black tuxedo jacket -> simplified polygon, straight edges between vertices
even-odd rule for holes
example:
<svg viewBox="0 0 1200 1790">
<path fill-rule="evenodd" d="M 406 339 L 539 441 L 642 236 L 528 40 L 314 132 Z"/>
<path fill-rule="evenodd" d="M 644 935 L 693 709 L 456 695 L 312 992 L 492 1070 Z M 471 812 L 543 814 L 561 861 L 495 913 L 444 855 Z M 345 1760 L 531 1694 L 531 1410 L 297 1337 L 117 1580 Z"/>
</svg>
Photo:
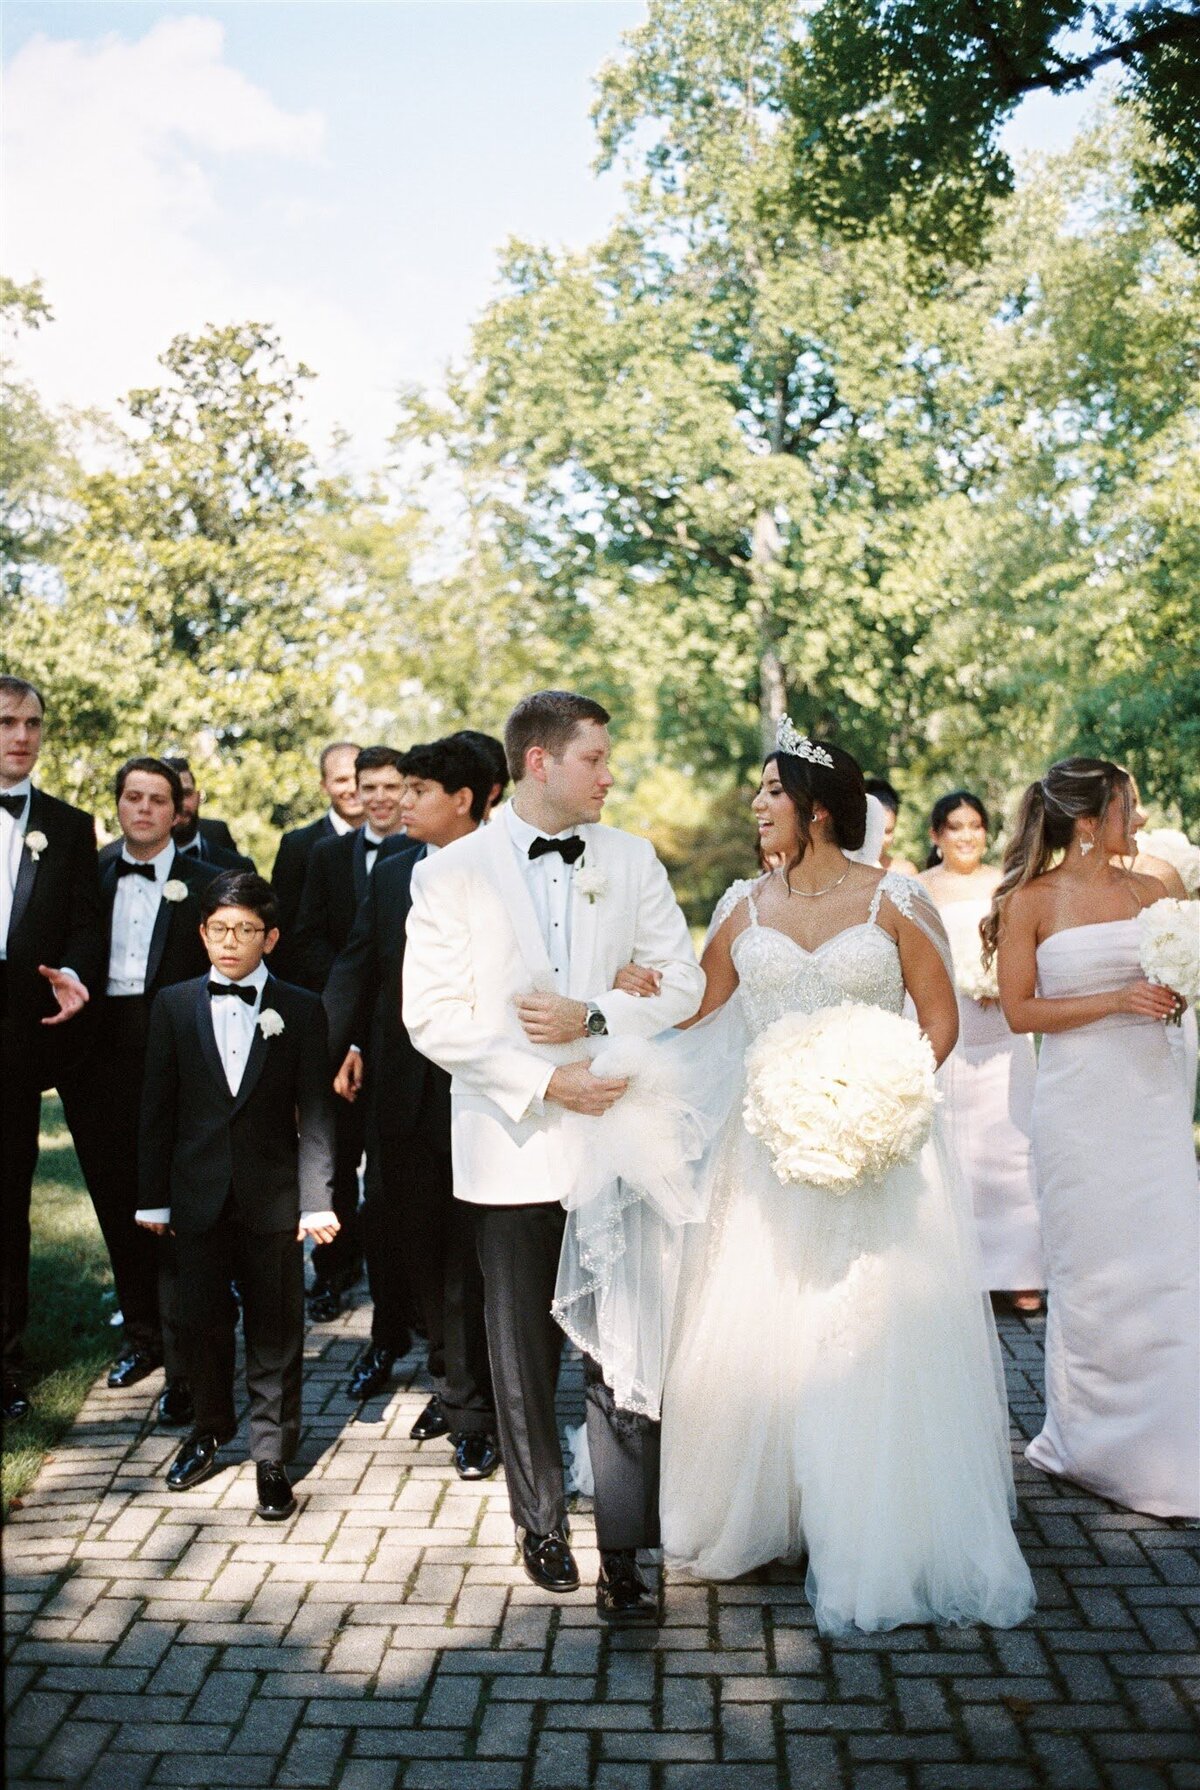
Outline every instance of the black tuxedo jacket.
<svg viewBox="0 0 1200 1790">
<path fill-rule="evenodd" d="M 303 984 L 319 993 L 323 990 L 334 961 L 349 937 L 358 908 L 371 880 L 366 867 L 366 842 L 362 829 L 320 841 L 312 847 L 290 956 L 291 968 Z M 405 834 L 392 834 L 380 842 L 373 876 L 389 856 L 413 848 Z"/>
<path fill-rule="evenodd" d="M 6 1001 L 3 1030 L 5 1066 L 36 1073 L 43 1087 L 50 1086 L 59 1067 L 79 1050 L 81 1015 L 56 1027 L 42 1027 L 41 1020 L 59 1011 L 49 983 L 37 973 L 39 965 L 74 969 L 92 994 L 103 988 L 107 964 L 94 823 L 90 815 L 33 787 L 25 836 L 41 832 L 48 842 L 35 859 L 27 843 L 21 853 L 10 918 L 5 975 Z"/>
<path fill-rule="evenodd" d="M 201 816 L 198 821 L 198 829 L 205 844 L 237 856 L 241 855 L 227 823 L 223 819 Z"/>
<path fill-rule="evenodd" d="M 160 898 L 147 960 L 145 995 L 150 998 L 165 986 L 207 973 L 209 960 L 198 930 L 201 922 L 200 894 L 218 872 L 212 863 L 175 852 L 168 879 L 186 883 L 189 896 L 179 903 Z M 104 924 L 104 958 L 106 973 L 110 958 L 114 903 L 119 881 L 116 866 L 120 856 L 121 841 L 102 852 L 100 878 Z"/>
<path fill-rule="evenodd" d="M 323 840 L 339 837 L 326 813 L 317 820 L 284 833 L 281 837 L 271 877 L 279 909 L 280 941 L 273 956 L 273 967 L 284 977 L 298 973 L 293 954 L 294 937 L 308 866 L 314 847 Z"/>
<path fill-rule="evenodd" d="M 331 1209 L 333 1201 L 334 1099 L 330 1086 L 326 1021 L 320 1001 L 309 992 L 268 977 L 259 1012 L 278 1011 L 285 1029 L 269 1039 L 257 1028 L 238 1094 L 230 1093 L 216 1042 L 205 976 L 162 989 L 152 1007 L 142 1107 L 139 1159 L 139 1201 L 143 1208 L 170 1207 L 172 1230 L 192 1236 L 213 1228 L 231 1195 L 240 1221 L 254 1232 L 283 1231 L 297 1225 L 300 1212 Z"/>
<path fill-rule="evenodd" d="M 183 847 L 179 846 L 180 853 L 196 862 L 205 862 L 213 866 L 214 871 L 237 870 L 253 872 L 256 867 L 252 858 L 223 843 L 220 839 L 212 839 L 206 829 L 213 824 L 222 829 L 224 836 L 228 838 L 228 829 L 223 822 L 209 823 L 202 820 L 199 827 L 199 852 L 192 849 L 185 851 Z"/>
<path fill-rule="evenodd" d="M 357 913 L 349 939 L 333 965 L 323 996 L 329 1024 L 331 1059 L 336 1072 L 352 1043 L 362 1048 L 376 1124 L 382 1135 L 404 1137 L 421 1118 L 424 1125 L 442 1129 L 449 1148 L 450 1076 L 417 1051 L 404 1027 L 401 1010 L 401 990 L 407 919 L 411 904 L 411 881 L 415 866 L 426 856 L 424 846 L 416 845 L 377 864 Z"/>
</svg>

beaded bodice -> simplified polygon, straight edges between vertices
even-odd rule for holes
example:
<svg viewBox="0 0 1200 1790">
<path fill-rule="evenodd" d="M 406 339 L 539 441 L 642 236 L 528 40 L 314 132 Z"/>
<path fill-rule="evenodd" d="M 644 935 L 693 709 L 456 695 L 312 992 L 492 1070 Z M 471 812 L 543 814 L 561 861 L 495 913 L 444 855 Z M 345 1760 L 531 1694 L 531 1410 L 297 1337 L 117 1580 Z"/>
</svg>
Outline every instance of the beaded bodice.
<svg viewBox="0 0 1200 1790">
<path fill-rule="evenodd" d="M 753 1036 L 787 1013 L 798 1011 L 812 1013 L 848 1000 L 876 1006 L 898 1014 L 904 1006 L 905 992 L 898 946 L 876 921 L 882 894 L 896 896 L 889 884 L 908 880 L 888 877 L 878 886 L 867 922 L 849 927 L 810 951 L 776 928 L 759 924 L 750 887 L 745 892 L 751 923 L 734 939 L 731 950 L 740 983 L 744 1016 Z"/>
</svg>

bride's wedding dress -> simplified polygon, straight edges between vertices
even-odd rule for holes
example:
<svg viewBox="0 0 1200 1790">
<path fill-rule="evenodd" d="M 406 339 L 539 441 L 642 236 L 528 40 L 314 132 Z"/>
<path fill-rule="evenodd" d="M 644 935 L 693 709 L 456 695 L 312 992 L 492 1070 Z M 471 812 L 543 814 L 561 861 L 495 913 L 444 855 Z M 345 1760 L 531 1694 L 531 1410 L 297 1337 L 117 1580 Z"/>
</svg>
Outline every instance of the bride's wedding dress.
<svg viewBox="0 0 1200 1790">
<path fill-rule="evenodd" d="M 876 1630 L 913 1622 L 1018 1623 L 1034 1606 L 1032 1580 L 1013 1536 L 1011 1460 L 999 1349 L 981 1283 L 970 1201 L 937 1130 L 919 1158 L 873 1187 L 846 1195 L 778 1182 L 764 1145 L 746 1131 L 736 1088 L 723 1125 L 702 1166 L 707 1218 L 688 1225 L 663 1403 L 661 1511 L 666 1559 L 703 1578 L 730 1579 L 771 1561 L 808 1559 L 807 1589 L 822 1631 Z M 897 944 L 877 922 L 883 896 L 908 909 L 921 898 L 908 879 L 888 875 L 875 895 L 869 919 L 807 951 L 783 932 L 759 923 L 752 890 L 745 891 L 749 922 L 732 943 L 742 1021 L 751 1038 L 790 1011 L 812 1013 L 849 999 L 900 1013 L 906 998 Z"/>
</svg>

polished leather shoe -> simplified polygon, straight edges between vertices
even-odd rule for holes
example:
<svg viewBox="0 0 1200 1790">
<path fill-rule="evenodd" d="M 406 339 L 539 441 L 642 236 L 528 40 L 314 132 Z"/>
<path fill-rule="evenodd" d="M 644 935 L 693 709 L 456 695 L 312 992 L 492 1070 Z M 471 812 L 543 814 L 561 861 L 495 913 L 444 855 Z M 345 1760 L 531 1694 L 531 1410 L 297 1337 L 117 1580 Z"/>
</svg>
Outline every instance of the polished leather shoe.
<svg viewBox="0 0 1200 1790">
<path fill-rule="evenodd" d="M 364 1352 L 353 1368 L 347 1391 L 351 1399 L 366 1400 L 389 1389 L 395 1357 L 393 1351 L 383 1348 L 371 1347 Z"/>
<path fill-rule="evenodd" d="M 310 1318 L 315 1322 L 329 1322 L 337 1318 L 343 1308 L 340 1295 L 329 1282 L 320 1281 L 314 1283 L 308 1297 L 307 1307 Z"/>
<path fill-rule="evenodd" d="M 174 1492 L 186 1491 L 208 1479 L 221 1469 L 216 1457 L 219 1449 L 231 1436 L 219 1437 L 209 1431 L 191 1434 L 185 1439 L 167 1473 L 167 1488 Z"/>
<path fill-rule="evenodd" d="M 255 1512 L 261 1519 L 269 1521 L 281 1521 L 291 1516 L 298 1506 L 284 1467 L 281 1463 L 273 1461 L 256 1462 L 257 1503 Z"/>
<path fill-rule="evenodd" d="M 108 1374 L 106 1383 L 109 1389 L 126 1389 L 140 1382 L 162 1366 L 162 1356 L 153 1356 L 134 1349 L 126 1352 L 114 1363 Z"/>
<path fill-rule="evenodd" d="M 450 1426 L 441 1405 L 439 1396 L 435 1393 L 410 1429 L 410 1439 L 425 1441 L 449 1434 Z"/>
<path fill-rule="evenodd" d="M 631 1550 L 603 1551 L 596 1591 L 596 1608 L 600 1620 L 611 1626 L 658 1625 L 661 1619 L 658 1596 L 642 1579 L 637 1568 L 635 1552 Z"/>
<path fill-rule="evenodd" d="M 8 1423 L 17 1422 L 25 1418 L 30 1412 L 30 1400 L 25 1390 L 17 1380 L 6 1376 L 3 1381 L 3 1405 L 2 1409 L 3 1421 Z"/>
<path fill-rule="evenodd" d="M 578 1589 L 580 1583 L 578 1569 L 564 1532 L 560 1530 L 554 1530 L 544 1536 L 526 1532 L 521 1541 L 522 1560 L 526 1574 L 539 1588 L 549 1592 L 566 1593 Z"/>
<path fill-rule="evenodd" d="M 194 1416 L 194 1406 L 190 1388 L 186 1380 L 176 1379 L 168 1382 L 159 1398 L 157 1406 L 157 1423 L 167 1427 L 182 1427 L 192 1423 Z"/>
<path fill-rule="evenodd" d="M 480 1480 L 490 1477 L 498 1469 L 500 1458 L 496 1440 L 488 1434 L 463 1434 L 458 1437 L 455 1444 L 454 1459 L 455 1469 L 459 1478 L 467 1481 Z"/>
</svg>

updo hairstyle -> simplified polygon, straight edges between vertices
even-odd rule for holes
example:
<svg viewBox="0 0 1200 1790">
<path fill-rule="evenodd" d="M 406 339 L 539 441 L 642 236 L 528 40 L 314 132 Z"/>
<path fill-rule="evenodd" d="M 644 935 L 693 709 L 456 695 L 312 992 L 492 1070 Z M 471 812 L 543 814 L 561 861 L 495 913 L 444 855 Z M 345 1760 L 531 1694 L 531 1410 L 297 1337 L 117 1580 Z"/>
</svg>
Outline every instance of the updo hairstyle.
<svg viewBox="0 0 1200 1790">
<path fill-rule="evenodd" d="M 791 754 L 778 747 L 769 754 L 763 764 L 776 763 L 780 782 L 796 811 L 799 840 L 799 851 L 787 868 L 788 872 L 802 860 L 810 848 L 813 810 L 819 803 L 829 811 L 834 842 L 845 852 L 860 849 L 865 839 L 867 812 L 865 783 L 861 767 L 850 754 L 826 740 L 819 745 L 834 761 L 831 768 Z"/>
</svg>

